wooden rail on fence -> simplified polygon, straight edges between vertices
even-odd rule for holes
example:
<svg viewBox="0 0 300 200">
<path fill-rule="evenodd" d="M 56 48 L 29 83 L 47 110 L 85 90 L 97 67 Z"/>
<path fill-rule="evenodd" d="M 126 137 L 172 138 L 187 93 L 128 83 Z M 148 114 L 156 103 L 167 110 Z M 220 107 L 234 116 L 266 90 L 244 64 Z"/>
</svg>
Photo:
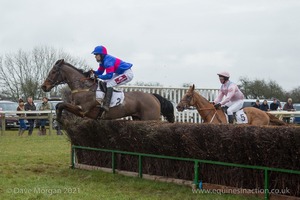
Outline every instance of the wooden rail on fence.
<svg viewBox="0 0 300 200">
<path fill-rule="evenodd" d="M 5 132 L 6 128 L 6 119 L 13 118 L 18 120 L 21 119 L 48 119 L 49 121 L 49 133 L 52 134 L 52 128 L 53 130 L 52 124 L 53 118 L 53 114 L 55 114 L 55 111 L 53 110 L 47 110 L 45 111 L 0 111 L 1 121 L 1 134 L 2 136 Z M 16 115 L 18 114 L 26 114 L 24 115 L 26 116 L 22 116 Z M 14 115 L 13 117 L 9 116 L 5 116 L 8 115 Z M 26 115 L 28 114 L 31 116 L 27 116 Z M 41 115 L 43 114 L 48 114 L 46 115 Z M 33 116 L 32 117 L 31 115 L 35 115 Z"/>
<path fill-rule="evenodd" d="M 289 111 L 283 110 L 280 110 L 276 111 L 268 111 L 268 113 L 269 113 L 276 116 L 277 117 L 281 120 L 285 117 L 289 118 L 294 117 L 297 115 L 299 115 L 300 117 L 300 111 Z"/>
</svg>

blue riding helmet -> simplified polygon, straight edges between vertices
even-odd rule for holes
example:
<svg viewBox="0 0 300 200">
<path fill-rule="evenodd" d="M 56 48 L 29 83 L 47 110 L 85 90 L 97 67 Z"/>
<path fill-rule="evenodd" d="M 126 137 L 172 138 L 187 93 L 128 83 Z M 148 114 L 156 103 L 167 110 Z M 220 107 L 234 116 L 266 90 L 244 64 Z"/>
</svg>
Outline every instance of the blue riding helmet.
<svg viewBox="0 0 300 200">
<path fill-rule="evenodd" d="M 93 52 L 92 53 L 92 54 L 97 55 L 98 54 L 107 55 L 107 49 L 103 46 L 96 46 Z"/>
</svg>

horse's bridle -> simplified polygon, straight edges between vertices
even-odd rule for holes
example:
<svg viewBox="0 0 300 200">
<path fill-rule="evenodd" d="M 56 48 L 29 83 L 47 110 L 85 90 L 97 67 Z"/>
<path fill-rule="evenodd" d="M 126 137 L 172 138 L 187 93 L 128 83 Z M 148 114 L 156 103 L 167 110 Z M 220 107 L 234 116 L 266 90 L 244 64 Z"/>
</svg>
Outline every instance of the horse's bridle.
<svg viewBox="0 0 300 200">
<path fill-rule="evenodd" d="M 63 84 L 67 82 L 63 81 L 57 81 L 59 80 L 55 81 L 53 80 L 48 77 L 45 79 L 47 80 L 51 83 L 51 87 L 55 87 L 57 85 Z M 60 70 L 61 66 L 59 65 L 57 65 L 53 66 L 57 69 L 54 69 L 58 71 L 58 75 L 56 76 L 60 76 L 61 80 L 62 79 L 62 75 Z"/>
<path fill-rule="evenodd" d="M 205 121 L 206 119 L 209 115 L 210 115 L 212 111 L 216 111 L 215 112 L 210 122 L 208 123 L 210 123 L 214 120 L 215 116 L 216 116 L 218 121 L 221 123 L 221 121 L 218 116 L 219 115 L 216 115 L 217 113 L 217 112 L 216 108 L 212 107 L 214 108 L 205 108 L 199 109 L 199 114 L 201 111 L 210 110 L 203 118 Z M 183 102 L 185 103 L 184 106 L 185 104 L 184 109 L 186 109 L 188 104 L 189 106 L 194 97 L 194 92 L 193 90 L 192 95 L 188 96 L 189 97 L 184 100 L 181 100 L 180 103 L 184 103 Z"/>
<path fill-rule="evenodd" d="M 48 77 L 45 79 L 47 80 L 51 83 L 51 87 L 54 87 L 61 84 L 76 82 L 81 81 L 81 82 L 85 80 L 88 80 L 89 78 L 90 77 L 79 79 L 81 80 L 69 81 L 57 81 L 59 80 L 55 81 L 53 80 Z M 57 68 L 54 70 L 58 71 L 58 75 L 55 76 L 59 77 L 60 75 L 60 79 L 63 80 L 63 78 L 61 72 L 62 65 L 56 65 L 53 67 Z M 80 91 L 78 90 L 77 90 L 72 93 L 77 93 L 75 92 Z M 88 91 L 84 89 L 84 90 L 79 90 L 81 91 Z M 58 77 L 57 79 L 59 79 Z"/>
</svg>

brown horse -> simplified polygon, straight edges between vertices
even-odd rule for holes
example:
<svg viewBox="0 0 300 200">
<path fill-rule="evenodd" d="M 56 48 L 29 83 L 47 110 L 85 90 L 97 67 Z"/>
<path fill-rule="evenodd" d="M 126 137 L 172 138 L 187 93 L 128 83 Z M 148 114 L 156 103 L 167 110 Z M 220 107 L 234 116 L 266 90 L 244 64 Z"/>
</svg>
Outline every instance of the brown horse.
<svg viewBox="0 0 300 200">
<path fill-rule="evenodd" d="M 51 70 L 48 76 L 41 87 L 45 92 L 49 92 L 53 87 L 60 84 L 67 83 L 72 93 L 72 103 L 63 102 L 56 105 L 57 120 L 61 122 L 61 116 L 64 109 L 80 117 L 87 117 L 93 119 L 97 119 L 101 117 L 101 119 L 115 119 L 130 116 L 135 120 L 159 120 L 162 112 L 169 122 L 174 122 L 174 108 L 172 103 L 163 97 L 157 94 L 151 94 L 138 91 L 128 92 L 123 93 L 125 97 L 123 103 L 117 106 L 110 108 L 108 112 L 105 112 L 96 106 L 98 105 L 96 100 L 95 93 L 98 83 L 94 80 L 87 77 L 83 71 L 76 68 L 62 59 L 57 61 Z"/>
<path fill-rule="evenodd" d="M 187 108 L 191 106 L 197 107 L 196 108 L 201 117 L 204 121 L 206 123 L 214 123 L 218 124 L 222 123 L 223 124 L 227 123 L 226 115 L 225 114 L 223 110 L 224 109 L 215 109 L 214 105 L 202 96 L 199 93 L 195 92 L 195 85 L 191 86 L 187 92 L 183 97 L 180 102 L 177 106 L 177 111 L 182 111 Z M 285 123 L 279 120 L 279 119 L 272 115 L 256 108 L 252 107 L 243 108 L 244 111 L 247 116 L 249 125 L 285 125 Z"/>
</svg>

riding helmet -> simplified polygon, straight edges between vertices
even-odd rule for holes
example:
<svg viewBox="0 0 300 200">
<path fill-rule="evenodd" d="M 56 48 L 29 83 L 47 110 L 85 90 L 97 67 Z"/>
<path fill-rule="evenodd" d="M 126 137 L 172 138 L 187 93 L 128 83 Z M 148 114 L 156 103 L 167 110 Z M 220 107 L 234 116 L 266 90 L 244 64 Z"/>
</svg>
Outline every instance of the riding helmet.
<svg viewBox="0 0 300 200">
<path fill-rule="evenodd" d="M 227 71 L 223 71 L 223 72 L 217 74 L 217 75 L 228 78 L 230 77 L 230 75 Z"/>
<path fill-rule="evenodd" d="M 107 49 L 103 46 L 96 46 L 93 52 L 92 53 L 92 54 L 97 55 L 98 54 L 107 55 Z"/>
</svg>

